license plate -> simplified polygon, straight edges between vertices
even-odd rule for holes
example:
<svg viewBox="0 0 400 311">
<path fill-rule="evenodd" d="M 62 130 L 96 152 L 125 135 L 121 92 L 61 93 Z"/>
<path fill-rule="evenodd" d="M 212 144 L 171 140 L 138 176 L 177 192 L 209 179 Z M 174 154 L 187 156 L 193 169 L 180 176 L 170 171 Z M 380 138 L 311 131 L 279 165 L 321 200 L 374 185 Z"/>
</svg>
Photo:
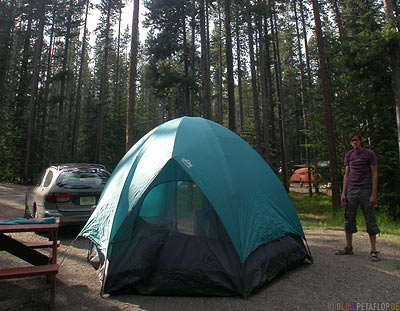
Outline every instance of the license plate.
<svg viewBox="0 0 400 311">
<path fill-rule="evenodd" d="M 89 197 L 80 197 L 80 205 L 92 205 L 96 204 L 96 197 L 92 196 L 87 196 Z"/>
</svg>

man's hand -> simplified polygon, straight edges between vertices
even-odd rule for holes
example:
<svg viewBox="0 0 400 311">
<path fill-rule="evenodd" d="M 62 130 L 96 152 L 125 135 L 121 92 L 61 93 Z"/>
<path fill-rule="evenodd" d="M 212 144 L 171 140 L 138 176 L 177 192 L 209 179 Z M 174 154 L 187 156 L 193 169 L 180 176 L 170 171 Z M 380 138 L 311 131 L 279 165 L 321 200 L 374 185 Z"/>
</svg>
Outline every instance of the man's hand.
<svg viewBox="0 0 400 311">
<path fill-rule="evenodd" d="M 346 206 L 347 204 L 347 200 L 345 194 L 343 193 L 341 197 L 341 200 L 342 204 Z"/>
<path fill-rule="evenodd" d="M 371 206 L 375 205 L 376 201 L 376 194 L 372 194 L 370 197 L 370 204 Z"/>
</svg>

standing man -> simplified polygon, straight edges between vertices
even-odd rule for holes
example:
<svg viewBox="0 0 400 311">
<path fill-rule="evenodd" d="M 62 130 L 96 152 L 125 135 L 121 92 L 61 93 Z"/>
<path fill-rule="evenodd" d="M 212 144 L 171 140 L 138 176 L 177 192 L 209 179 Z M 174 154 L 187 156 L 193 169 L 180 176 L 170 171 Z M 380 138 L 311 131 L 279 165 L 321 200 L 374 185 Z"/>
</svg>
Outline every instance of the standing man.
<svg viewBox="0 0 400 311">
<path fill-rule="evenodd" d="M 344 159 L 345 173 L 343 183 L 343 190 L 341 200 L 345 207 L 344 224 L 346 243 L 345 247 L 335 252 L 335 255 L 353 254 L 352 239 L 352 234 L 357 232 L 356 221 L 357 208 L 360 206 L 366 222 L 367 231 L 369 235 L 370 245 L 370 255 L 369 259 L 372 261 L 378 261 L 376 246 L 376 234 L 380 232 L 376 222 L 374 207 L 373 207 L 376 202 L 377 182 L 377 164 L 376 157 L 373 151 L 362 147 L 361 134 L 354 132 L 349 135 L 351 145 L 354 150 L 347 152 Z"/>
</svg>

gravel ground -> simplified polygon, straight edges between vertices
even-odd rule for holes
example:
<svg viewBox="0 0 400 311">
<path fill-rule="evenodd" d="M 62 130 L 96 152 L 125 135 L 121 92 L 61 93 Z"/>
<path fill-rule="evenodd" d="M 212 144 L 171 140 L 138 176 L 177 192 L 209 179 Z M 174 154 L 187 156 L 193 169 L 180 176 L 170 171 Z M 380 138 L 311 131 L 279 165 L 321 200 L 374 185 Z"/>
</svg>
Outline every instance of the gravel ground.
<svg viewBox="0 0 400 311">
<path fill-rule="evenodd" d="M 58 261 L 60 268 L 57 278 L 56 295 L 56 310 L 147 310 L 151 311 L 170 310 L 305 310 L 400 310 L 400 255 L 399 240 L 388 237 L 378 237 L 378 245 L 381 261 L 375 263 L 368 260 L 368 236 L 364 233 L 359 233 L 354 236 L 354 247 L 355 255 L 337 256 L 333 255 L 334 251 L 343 244 L 343 231 L 306 231 L 307 241 L 314 258 L 314 264 L 306 264 L 281 276 L 252 295 L 246 300 L 239 297 L 180 297 L 125 295 L 112 296 L 108 298 L 99 297 L 100 285 L 96 272 L 86 260 L 88 242 L 83 239 L 74 240 L 80 228 L 60 228 L 59 237 L 61 244 L 58 250 Z M 49 286 L 43 277 L 30 277 L 32 278 L 0 280 L 0 310 L 47 310 L 49 301 Z M 20 186 L 0 185 L 0 218 L 23 217 L 23 203 L 19 194 L 26 189 Z M 4 252 L 0 252 L 0 268 L 21 264 L 19 260 Z M 46 239 L 41 236 L 29 233 L 19 233 L 25 239 Z M 16 197 L 19 204 L 12 200 Z"/>
</svg>

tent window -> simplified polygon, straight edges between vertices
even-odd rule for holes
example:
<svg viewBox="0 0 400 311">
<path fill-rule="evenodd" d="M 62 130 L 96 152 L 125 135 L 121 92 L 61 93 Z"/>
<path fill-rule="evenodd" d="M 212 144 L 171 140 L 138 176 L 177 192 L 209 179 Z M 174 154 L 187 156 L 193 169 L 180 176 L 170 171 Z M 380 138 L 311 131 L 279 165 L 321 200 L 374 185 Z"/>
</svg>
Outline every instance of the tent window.
<svg viewBox="0 0 400 311">
<path fill-rule="evenodd" d="M 195 235 L 195 220 L 196 214 L 201 207 L 202 203 L 205 198 L 202 193 L 197 186 L 197 185 L 191 182 L 181 182 L 178 187 L 177 206 L 177 228 L 179 232 L 186 234 Z"/>
<path fill-rule="evenodd" d="M 216 215 L 212 207 L 197 185 L 192 182 L 184 181 L 174 181 L 160 184 L 155 187 L 148 193 L 141 206 L 139 216 L 143 220 L 150 224 L 158 226 L 161 230 L 176 231 L 184 234 L 193 235 L 207 235 L 210 231 L 206 219 L 215 219 Z"/>
</svg>

